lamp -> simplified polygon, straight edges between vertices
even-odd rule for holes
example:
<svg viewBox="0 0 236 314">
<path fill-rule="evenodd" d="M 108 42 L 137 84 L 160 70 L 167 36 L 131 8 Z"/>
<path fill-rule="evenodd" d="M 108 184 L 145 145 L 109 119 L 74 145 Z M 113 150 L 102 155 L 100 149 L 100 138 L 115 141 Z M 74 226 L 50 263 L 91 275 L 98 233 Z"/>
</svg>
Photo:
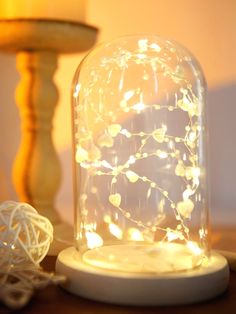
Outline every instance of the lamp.
<svg viewBox="0 0 236 314">
<path fill-rule="evenodd" d="M 68 283 L 64 286 L 67 290 L 82 296 L 102 301 L 133 305 L 164 305 L 190 303 L 209 299 L 223 292 L 227 288 L 229 273 L 225 258 L 211 251 L 209 246 L 207 177 L 206 168 L 206 144 L 207 140 L 205 95 L 206 89 L 204 78 L 197 62 L 185 48 L 172 41 L 153 36 L 132 36 L 118 39 L 98 47 L 87 56 L 80 65 L 74 76 L 72 102 L 74 148 L 75 200 L 75 248 L 68 248 L 59 254 L 57 262 L 57 271 L 68 276 Z"/>
<path fill-rule="evenodd" d="M 63 222 L 55 207 L 55 198 L 61 182 L 61 167 L 52 136 L 53 122 L 59 95 L 57 87 L 54 81 L 54 75 L 57 68 L 59 55 L 77 53 L 85 51 L 92 47 L 95 43 L 98 31 L 95 27 L 85 24 L 86 0 L 80 0 L 60 0 L 52 2 L 45 0 L 36 1 L 26 0 L 1 0 L 0 5 L 0 51 L 7 53 L 16 53 L 17 69 L 20 75 L 20 81 L 16 89 L 16 101 L 19 108 L 21 127 L 21 140 L 18 152 L 16 156 L 13 168 L 13 180 L 16 191 L 20 200 L 29 203 L 35 207 L 40 214 L 50 219 L 54 226 L 54 240 L 49 253 L 55 255 L 65 246 L 65 242 L 70 239 L 61 238 L 61 231 L 64 230 L 70 237 L 70 227 Z"/>
</svg>

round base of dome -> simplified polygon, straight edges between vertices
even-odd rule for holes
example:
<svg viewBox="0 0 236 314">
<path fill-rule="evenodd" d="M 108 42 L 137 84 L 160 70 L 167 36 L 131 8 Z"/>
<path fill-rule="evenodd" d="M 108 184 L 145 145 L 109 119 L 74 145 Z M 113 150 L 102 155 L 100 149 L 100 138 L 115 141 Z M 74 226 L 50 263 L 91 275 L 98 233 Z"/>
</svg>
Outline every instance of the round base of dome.
<svg viewBox="0 0 236 314">
<path fill-rule="evenodd" d="M 203 252 L 196 246 L 199 251 L 194 253 L 187 245 L 175 243 L 163 242 L 155 242 L 155 244 L 143 244 L 138 241 L 134 243 L 126 243 L 111 245 L 106 245 L 88 250 L 82 254 L 82 260 L 87 264 L 108 270 L 137 273 L 148 273 L 155 274 L 175 272 L 180 271 L 184 271 L 195 268 L 201 264 L 203 259 Z"/>
<path fill-rule="evenodd" d="M 222 256 L 216 253 L 212 252 L 211 257 L 199 267 L 185 271 L 173 272 L 161 274 L 157 273 L 145 273 L 123 272 L 103 269 L 89 265 L 82 261 L 79 253 L 73 246 L 62 251 L 58 256 L 56 266 L 56 271 L 61 274 L 65 275 L 69 280 L 62 286 L 68 291 L 82 297 L 98 301 L 123 305 L 144 305 L 142 306 L 188 304 L 207 300 L 215 297 L 225 291 L 228 285 L 229 277 L 229 268 L 226 259 Z"/>
</svg>

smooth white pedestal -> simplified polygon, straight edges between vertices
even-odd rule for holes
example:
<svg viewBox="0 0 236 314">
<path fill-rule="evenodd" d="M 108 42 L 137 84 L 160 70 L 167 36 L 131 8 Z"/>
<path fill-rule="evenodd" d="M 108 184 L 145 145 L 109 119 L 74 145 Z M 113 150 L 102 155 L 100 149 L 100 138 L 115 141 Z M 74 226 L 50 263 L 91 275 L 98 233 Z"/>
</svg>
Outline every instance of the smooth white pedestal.
<svg viewBox="0 0 236 314">
<path fill-rule="evenodd" d="M 102 269 L 85 264 L 81 259 L 79 254 L 75 248 L 71 247 L 64 250 L 59 254 L 56 265 L 56 271 L 61 274 L 67 276 L 68 280 L 63 286 L 66 290 L 83 297 L 104 302 L 126 305 L 172 305 L 193 303 L 203 301 L 215 297 L 224 292 L 227 287 L 229 279 L 229 268 L 226 260 L 224 257 L 213 252 L 209 261 L 200 267 L 188 271 L 162 274 L 132 273 L 120 272 Z"/>
</svg>

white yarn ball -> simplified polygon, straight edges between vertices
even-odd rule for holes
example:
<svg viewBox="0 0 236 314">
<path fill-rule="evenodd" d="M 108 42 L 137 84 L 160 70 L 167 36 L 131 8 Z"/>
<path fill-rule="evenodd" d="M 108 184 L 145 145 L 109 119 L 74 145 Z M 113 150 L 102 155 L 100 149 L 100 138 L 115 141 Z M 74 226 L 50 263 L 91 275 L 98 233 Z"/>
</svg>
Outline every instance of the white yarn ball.
<svg viewBox="0 0 236 314">
<path fill-rule="evenodd" d="M 52 225 L 48 219 L 38 214 L 38 213 L 33 207 L 26 203 L 22 203 L 11 201 L 6 201 L 0 205 L 0 267 L 6 267 L 9 271 L 9 268 L 16 267 L 22 268 L 22 264 L 31 262 L 37 267 L 47 254 L 50 244 L 53 239 L 53 229 Z"/>
</svg>

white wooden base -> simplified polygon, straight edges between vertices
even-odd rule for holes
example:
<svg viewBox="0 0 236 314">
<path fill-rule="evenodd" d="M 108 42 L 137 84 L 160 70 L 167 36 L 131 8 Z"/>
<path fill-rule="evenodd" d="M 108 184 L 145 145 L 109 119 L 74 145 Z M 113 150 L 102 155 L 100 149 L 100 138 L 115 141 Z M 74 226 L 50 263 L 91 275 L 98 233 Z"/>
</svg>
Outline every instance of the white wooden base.
<svg viewBox="0 0 236 314">
<path fill-rule="evenodd" d="M 56 265 L 56 271 L 61 274 L 67 276 L 68 280 L 63 286 L 68 291 L 80 296 L 90 299 L 105 302 L 126 305 L 173 305 L 195 303 L 213 298 L 224 292 L 227 287 L 229 279 L 229 268 L 226 259 L 222 256 L 216 253 L 212 253 L 210 260 L 202 266 L 189 271 L 161 274 L 133 273 L 120 272 L 102 269 L 85 264 L 81 259 L 80 254 L 73 246 L 64 250 L 59 254 Z"/>
</svg>

